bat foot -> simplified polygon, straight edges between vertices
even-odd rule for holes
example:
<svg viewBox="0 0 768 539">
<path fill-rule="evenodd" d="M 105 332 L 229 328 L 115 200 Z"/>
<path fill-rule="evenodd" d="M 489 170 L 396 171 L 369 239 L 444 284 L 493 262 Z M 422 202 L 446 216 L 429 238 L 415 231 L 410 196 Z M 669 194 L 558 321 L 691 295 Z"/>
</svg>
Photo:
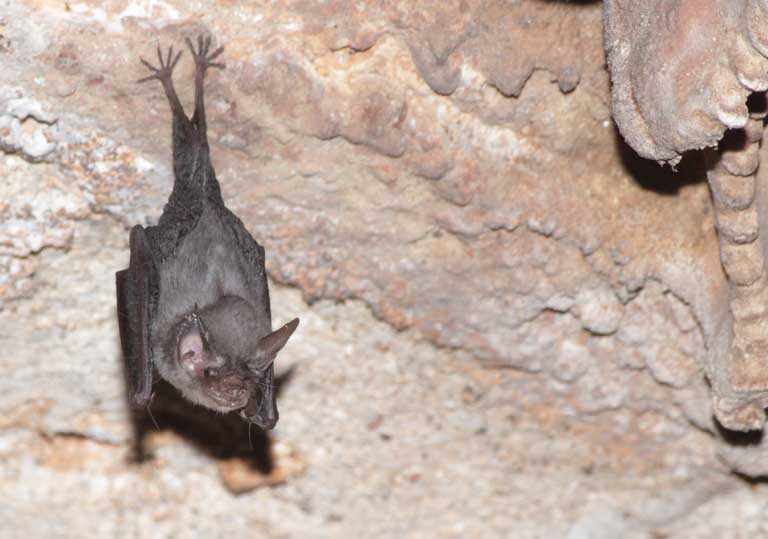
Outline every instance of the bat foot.
<svg viewBox="0 0 768 539">
<path fill-rule="evenodd" d="M 139 84 L 147 81 L 156 79 L 165 85 L 171 82 L 172 72 L 180 58 L 182 51 L 178 51 L 174 57 L 173 52 L 173 46 L 169 47 L 166 58 L 164 60 L 160 46 L 158 44 L 157 53 L 159 67 L 154 66 L 142 58 L 140 60 L 152 73 L 152 74 L 137 81 Z"/>
<path fill-rule="evenodd" d="M 196 67 L 199 73 L 204 73 L 206 69 L 213 67 L 224 69 L 225 65 L 222 63 L 213 62 L 223 51 L 225 47 L 221 46 L 210 53 L 211 43 L 212 40 L 210 35 L 204 37 L 202 34 L 197 36 L 197 48 L 190 38 L 186 38 L 186 42 L 194 59 Z"/>
</svg>

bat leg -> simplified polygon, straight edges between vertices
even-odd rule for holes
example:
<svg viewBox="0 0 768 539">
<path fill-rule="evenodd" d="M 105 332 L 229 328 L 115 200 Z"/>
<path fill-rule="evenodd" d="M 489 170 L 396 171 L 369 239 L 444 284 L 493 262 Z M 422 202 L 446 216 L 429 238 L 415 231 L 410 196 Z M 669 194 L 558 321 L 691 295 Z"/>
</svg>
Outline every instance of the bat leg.
<svg viewBox="0 0 768 539">
<path fill-rule="evenodd" d="M 173 46 L 169 47 L 165 60 L 160 47 L 158 44 L 157 53 L 159 67 L 154 66 L 142 58 L 140 60 L 153 74 L 136 81 L 140 83 L 152 80 L 159 80 L 162 84 L 174 116 L 175 121 L 183 119 L 184 123 L 188 121 L 174 87 L 172 79 L 172 73 L 180 58 L 182 51 L 178 51 L 174 57 L 173 52 Z"/>
<path fill-rule="evenodd" d="M 218 63 L 213 61 L 223 52 L 224 48 L 220 47 L 211 52 L 211 37 L 199 35 L 197 39 L 197 48 L 189 38 L 185 39 L 194 59 L 196 67 L 195 80 L 195 109 L 191 120 L 197 129 L 200 137 L 206 138 L 206 123 L 204 105 L 204 76 L 207 69 L 212 67 L 221 68 L 225 67 L 223 63 Z"/>
</svg>

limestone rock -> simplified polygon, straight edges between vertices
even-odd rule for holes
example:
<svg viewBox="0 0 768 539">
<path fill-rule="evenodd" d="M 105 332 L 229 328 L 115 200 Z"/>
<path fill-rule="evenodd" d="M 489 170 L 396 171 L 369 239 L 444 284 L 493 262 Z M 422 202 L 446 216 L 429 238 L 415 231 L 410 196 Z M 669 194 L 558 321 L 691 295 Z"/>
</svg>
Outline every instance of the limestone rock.
<svg viewBox="0 0 768 539">
<path fill-rule="evenodd" d="M 49 536 L 51 521 L 72 536 L 149 537 L 508 537 L 513 526 L 519 538 L 585 533 L 593 505 L 620 515 L 643 499 L 671 498 L 705 467 L 731 485 L 727 472 L 750 459 L 717 457 L 726 442 L 712 434 L 704 336 L 716 334 L 728 289 L 720 262 L 712 205 L 702 170 L 682 166 L 678 175 L 640 160 L 624 145 L 610 121 L 610 89 L 602 42 L 602 6 L 598 3 L 483 0 L 366 2 L 214 2 L 205 6 L 180 2 L 72 3 L 7 1 L 0 12 L 0 286 L 3 391 L 0 397 L 0 449 L 5 467 L 0 483 L 11 492 L 0 509 L 19 537 Z M 132 433 L 123 395 L 114 312 L 114 271 L 126 266 L 128 226 L 155 221 L 170 190 L 170 116 L 160 87 L 134 83 L 143 73 L 138 57 L 203 31 L 225 46 L 226 67 L 206 79 L 209 136 L 215 166 L 227 201 L 266 249 L 276 325 L 301 310 L 302 326 L 281 357 L 281 421 L 273 439 L 301 455 L 302 473 L 285 472 L 273 488 L 210 449 L 193 428 L 157 418 L 161 440 L 140 464 L 131 459 Z M 730 526 L 762 526 L 762 516 L 736 487 L 691 503 L 658 526 L 706 537 L 714 520 L 690 516 L 700 504 Z M 192 63 L 184 56 L 175 80 L 187 111 L 191 103 Z M 71 512 L 73 492 L 84 509 Z M 754 496 L 765 500 L 766 490 L 757 484 Z"/>
</svg>

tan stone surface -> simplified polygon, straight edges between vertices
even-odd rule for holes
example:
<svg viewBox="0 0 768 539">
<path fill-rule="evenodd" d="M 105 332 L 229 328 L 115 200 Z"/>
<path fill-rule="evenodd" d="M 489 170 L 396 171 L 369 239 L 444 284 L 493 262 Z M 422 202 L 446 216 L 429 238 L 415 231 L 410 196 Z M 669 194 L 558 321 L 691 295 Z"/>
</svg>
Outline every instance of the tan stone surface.
<svg viewBox="0 0 768 539">
<path fill-rule="evenodd" d="M 639 160 L 621 141 L 611 121 L 599 3 L 470 1 L 442 2 L 63 3 L 13 0 L 0 10 L 0 177 L 0 302 L 2 396 L 0 512 L 19 523 L 19 535 L 150 537 L 509 537 L 599 537 L 644 537 L 656 532 L 672 537 L 703 537 L 736 515 L 744 533 L 758 533 L 768 497 L 760 485 L 751 491 L 727 472 L 744 464 L 755 474 L 759 443 L 731 454 L 712 423 L 705 348 L 720 331 L 727 288 L 720 262 L 712 206 L 702 170 L 683 166 L 679 176 Z M 170 117 L 159 87 L 134 83 L 143 73 L 137 57 L 200 32 L 212 32 L 226 48 L 227 69 L 207 79 L 209 125 L 214 163 L 227 201 L 266 248 L 276 324 L 301 311 L 302 324 L 279 368 L 296 367 L 280 396 L 281 420 L 274 439 L 297 451 L 306 468 L 277 486 L 256 488 L 258 479 L 225 464 L 160 423 L 162 442 L 142 464 L 130 461 L 131 430 L 123 398 L 113 300 L 114 272 L 127 263 L 127 226 L 156 219 L 170 189 Z M 191 62 L 185 56 L 175 78 L 184 103 L 190 103 Z M 71 512 L 72 492 L 77 491 L 83 510 Z"/>
<path fill-rule="evenodd" d="M 764 333 L 768 320 L 764 306 L 766 227 L 766 170 L 758 164 L 766 151 L 761 145 L 767 108 L 765 92 L 768 88 L 768 34 L 765 30 L 768 6 L 763 0 L 685 0 L 675 3 L 610 0 L 605 3 L 605 42 L 610 73 L 613 115 L 624 138 L 641 156 L 676 165 L 687 150 L 707 149 L 691 158 L 705 163 L 714 202 L 722 265 L 729 281 L 729 293 L 709 309 L 720 314 L 716 330 L 703 325 L 709 354 L 707 374 L 713 386 L 715 415 L 726 428 L 738 430 L 762 430 L 765 419 L 764 409 L 768 403 L 768 356 Z"/>
</svg>

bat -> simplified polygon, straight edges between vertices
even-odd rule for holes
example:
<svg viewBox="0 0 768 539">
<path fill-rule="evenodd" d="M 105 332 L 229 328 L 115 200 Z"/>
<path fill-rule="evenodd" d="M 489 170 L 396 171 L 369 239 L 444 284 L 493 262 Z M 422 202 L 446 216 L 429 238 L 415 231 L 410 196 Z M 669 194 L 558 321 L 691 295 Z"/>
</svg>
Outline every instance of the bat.
<svg viewBox="0 0 768 539">
<path fill-rule="evenodd" d="M 239 218 L 225 206 L 211 161 L 206 129 L 203 88 L 206 69 L 225 67 L 213 61 L 223 52 L 223 46 L 211 52 L 211 38 L 200 35 L 195 48 L 191 40 L 186 40 L 195 63 L 195 106 L 191 119 L 187 117 L 174 88 L 172 73 L 183 51 L 174 55 L 172 45 L 164 58 L 159 45 L 157 51 L 159 68 L 140 58 L 151 74 L 137 82 L 158 80 L 162 85 L 172 112 L 173 189 L 156 227 L 135 225 L 130 232 L 130 267 L 116 273 L 118 323 L 130 405 L 136 408 L 147 407 L 152 397 L 153 378 L 157 375 L 171 384 L 189 401 L 222 413 L 237 411 L 245 421 L 269 430 L 278 422 L 273 362 L 299 324 L 298 317 L 272 332 L 270 303 L 263 247 L 251 236 Z"/>
</svg>

